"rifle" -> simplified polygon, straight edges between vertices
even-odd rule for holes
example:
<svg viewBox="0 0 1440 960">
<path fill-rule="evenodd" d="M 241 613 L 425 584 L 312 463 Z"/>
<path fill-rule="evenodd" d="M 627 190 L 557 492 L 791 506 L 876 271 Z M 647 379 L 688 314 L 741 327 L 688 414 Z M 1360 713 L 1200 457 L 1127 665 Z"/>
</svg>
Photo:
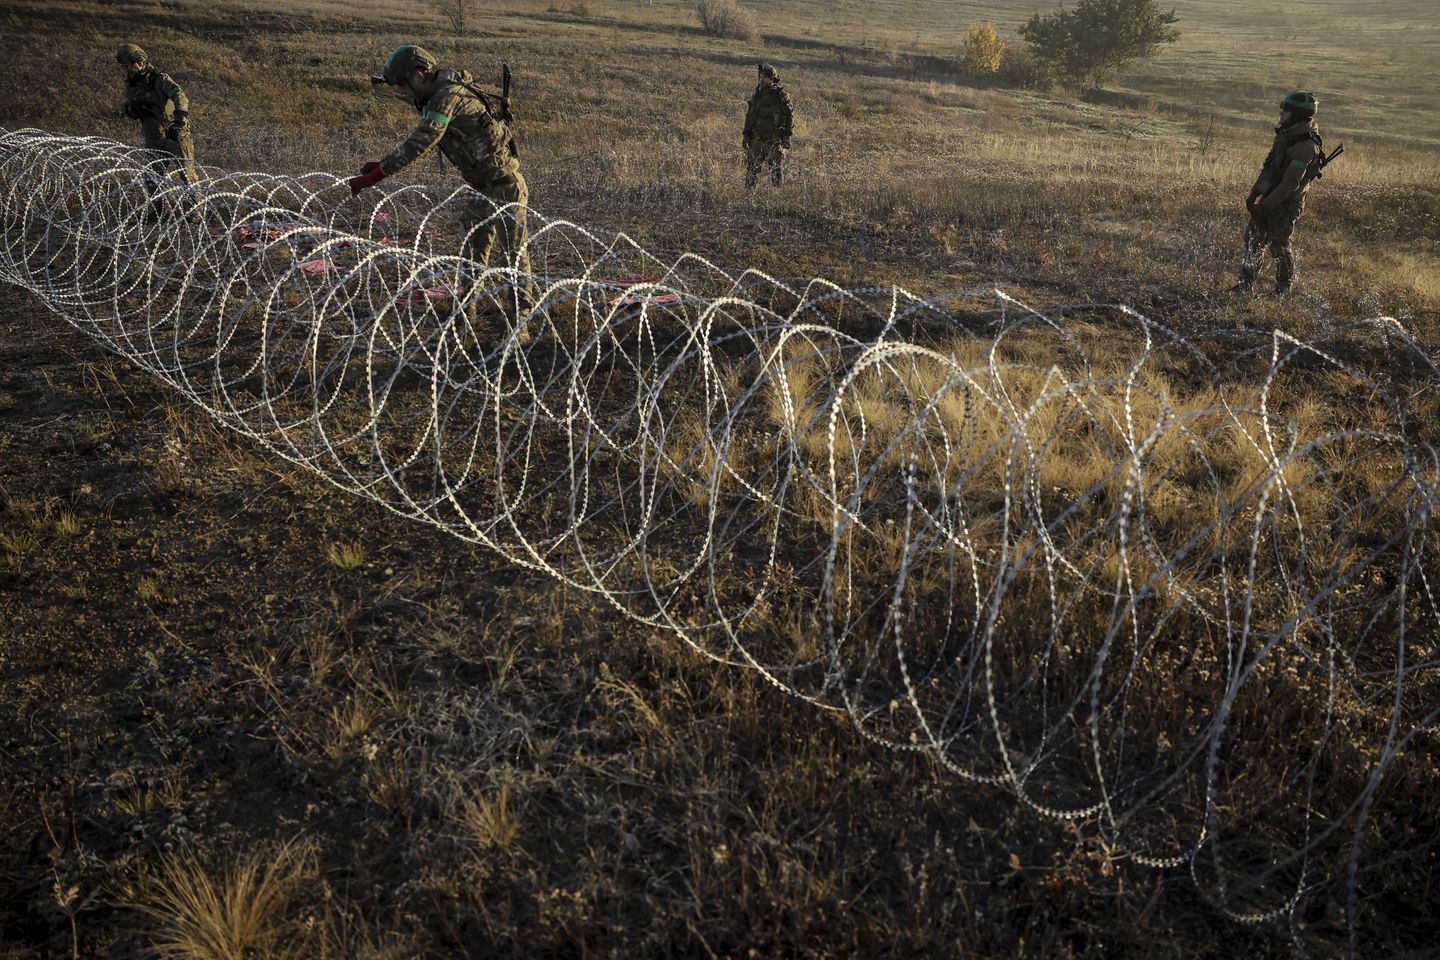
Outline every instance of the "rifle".
<svg viewBox="0 0 1440 960">
<path fill-rule="evenodd" d="M 510 102 L 509 98 L 511 83 L 511 73 L 508 63 L 502 62 L 502 78 L 501 117 L 504 122 L 508 123 L 513 122 L 513 115 L 510 109 Z"/>
<path fill-rule="evenodd" d="M 1298 189 L 1302 189 L 1314 180 L 1321 178 L 1325 167 L 1343 153 L 1345 148 L 1342 142 L 1334 151 L 1327 156 L 1322 155 L 1306 172 L 1299 185 Z"/>
</svg>

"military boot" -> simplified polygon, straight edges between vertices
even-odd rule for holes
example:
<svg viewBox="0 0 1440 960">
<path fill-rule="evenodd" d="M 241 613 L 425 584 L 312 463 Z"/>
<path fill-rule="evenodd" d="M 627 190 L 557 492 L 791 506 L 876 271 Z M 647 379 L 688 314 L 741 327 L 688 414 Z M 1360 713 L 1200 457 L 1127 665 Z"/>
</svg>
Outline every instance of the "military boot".
<svg viewBox="0 0 1440 960">
<path fill-rule="evenodd" d="M 510 313 L 510 318 L 516 331 L 517 342 L 522 346 L 530 343 L 541 319 L 534 315 L 536 301 L 532 287 L 528 284 L 510 293 L 513 298 Z"/>
<path fill-rule="evenodd" d="M 1295 283 L 1295 264 L 1293 256 L 1287 252 L 1277 258 L 1277 269 L 1275 290 L 1277 294 L 1284 294 L 1290 292 Z"/>
</svg>

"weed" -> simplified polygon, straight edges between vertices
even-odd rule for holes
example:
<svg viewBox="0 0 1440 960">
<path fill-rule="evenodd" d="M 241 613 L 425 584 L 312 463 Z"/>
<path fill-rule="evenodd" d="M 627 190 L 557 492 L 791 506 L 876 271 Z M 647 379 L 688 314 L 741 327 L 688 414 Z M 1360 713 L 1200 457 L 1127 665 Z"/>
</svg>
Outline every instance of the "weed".
<svg viewBox="0 0 1440 960">
<path fill-rule="evenodd" d="M 133 779 L 127 787 L 123 788 L 114 801 L 114 807 L 117 812 L 130 817 L 143 817 L 160 809 L 172 809 L 178 807 L 187 795 L 186 785 L 180 778 L 171 776 L 145 780 L 138 782 Z"/>
<path fill-rule="evenodd" d="M 61 510 L 55 516 L 52 522 L 52 526 L 56 534 L 63 537 L 71 537 L 78 536 L 83 530 L 83 526 L 77 515 L 73 511 Z"/>
<path fill-rule="evenodd" d="M 0 531 L 0 563 L 13 572 L 19 570 L 23 565 L 24 561 L 38 546 L 38 542 L 32 534 L 23 530 L 15 531 Z"/>
<path fill-rule="evenodd" d="M 298 887 L 313 873 L 313 851 L 304 844 L 290 843 L 242 852 L 225 865 L 212 866 L 191 853 L 180 853 L 167 860 L 138 906 L 155 923 L 154 944 L 156 955 L 167 960 L 246 960 L 257 956 L 284 957 L 291 954 L 280 938 L 284 913 Z"/>
<path fill-rule="evenodd" d="M 367 555 L 364 545 L 358 541 L 349 543 L 333 543 L 326 546 L 326 555 L 332 565 L 341 570 L 348 571 L 358 569 L 366 563 Z"/>
</svg>

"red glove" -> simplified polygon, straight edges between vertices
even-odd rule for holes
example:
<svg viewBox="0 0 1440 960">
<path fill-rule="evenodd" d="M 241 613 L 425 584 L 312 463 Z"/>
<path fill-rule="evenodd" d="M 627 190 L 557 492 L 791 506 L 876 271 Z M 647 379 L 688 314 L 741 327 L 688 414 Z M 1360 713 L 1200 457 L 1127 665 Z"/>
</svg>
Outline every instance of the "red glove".
<svg viewBox="0 0 1440 960">
<path fill-rule="evenodd" d="M 351 189 L 353 196 L 368 187 L 376 185 L 386 177 L 379 162 L 368 162 L 362 166 L 361 175 L 350 178 L 347 182 Z"/>
</svg>

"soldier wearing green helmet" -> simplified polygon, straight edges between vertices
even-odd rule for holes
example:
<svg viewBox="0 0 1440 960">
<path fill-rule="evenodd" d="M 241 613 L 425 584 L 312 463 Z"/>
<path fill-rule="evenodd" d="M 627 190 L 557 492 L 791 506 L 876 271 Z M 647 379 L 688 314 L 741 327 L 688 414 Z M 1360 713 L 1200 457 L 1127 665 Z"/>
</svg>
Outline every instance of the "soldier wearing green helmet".
<svg viewBox="0 0 1440 960">
<path fill-rule="evenodd" d="M 1249 291 L 1258 277 L 1261 255 L 1267 245 L 1276 261 L 1276 292 L 1287 293 L 1295 283 L 1296 272 L 1291 240 L 1296 222 L 1302 214 L 1306 191 L 1311 178 L 1306 173 L 1324 160 L 1321 134 L 1314 120 L 1318 101 L 1310 91 L 1294 91 L 1281 100 L 1280 124 L 1275 129 L 1275 139 L 1246 202 L 1250 218 L 1244 234 L 1244 252 L 1237 290 Z"/>
<path fill-rule="evenodd" d="M 121 112 L 126 117 L 140 122 L 147 149 L 166 153 L 175 159 L 166 161 L 178 167 L 187 180 L 193 183 L 198 180 L 194 168 L 194 150 L 189 121 L 189 101 L 183 89 L 168 75 L 155 68 L 144 51 L 137 44 L 127 43 L 117 48 L 116 59 L 126 70 L 126 80 Z"/>
<path fill-rule="evenodd" d="M 353 193 L 372 186 L 439 149 L 478 195 L 461 212 L 466 257 L 486 265 L 496 247 L 527 277 L 517 292 L 517 311 L 527 310 L 533 301 L 528 254 L 525 250 L 527 185 L 520 172 L 518 154 L 511 129 L 508 97 L 481 90 L 472 75 L 462 69 L 442 68 L 431 54 L 417 45 L 403 45 L 389 55 L 379 76 L 371 76 L 372 83 L 392 86 L 420 112 L 421 120 L 409 137 L 380 161 L 365 164 L 360 174 L 348 181 Z M 498 208 L 516 204 L 504 217 L 495 217 Z"/>
</svg>

